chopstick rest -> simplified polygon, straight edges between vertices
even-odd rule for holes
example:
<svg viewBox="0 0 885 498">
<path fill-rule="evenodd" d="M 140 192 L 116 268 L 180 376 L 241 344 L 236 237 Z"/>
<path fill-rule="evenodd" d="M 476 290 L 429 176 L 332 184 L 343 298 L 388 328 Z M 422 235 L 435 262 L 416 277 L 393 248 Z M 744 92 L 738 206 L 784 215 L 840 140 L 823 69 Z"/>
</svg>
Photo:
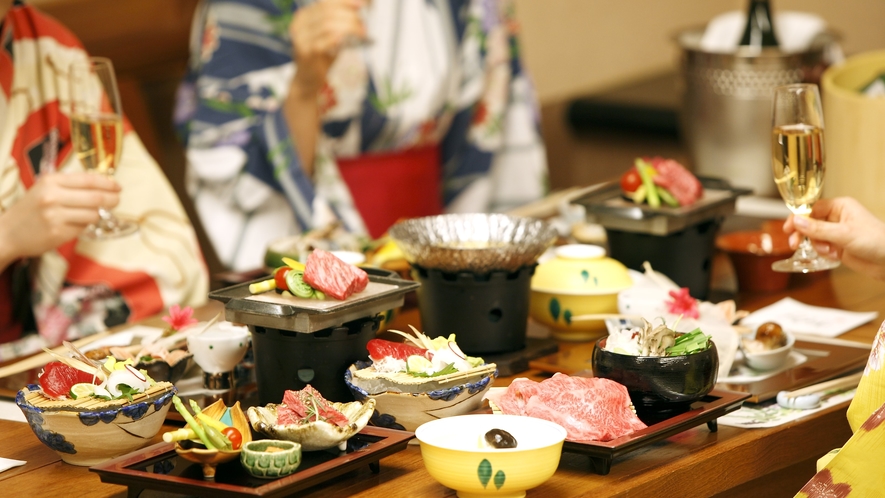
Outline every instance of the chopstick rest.
<svg viewBox="0 0 885 498">
<path fill-rule="evenodd" d="M 858 373 L 845 377 L 835 379 L 792 391 L 782 391 L 777 394 L 777 404 L 785 408 L 804 409 L 811 409 L 819 407 L 822 401 L 830 396 L 823 396 L 823 392 L 837 390 L 840 392 L 857 386 L 864 372 L 858 372 Z"/>
</svg>

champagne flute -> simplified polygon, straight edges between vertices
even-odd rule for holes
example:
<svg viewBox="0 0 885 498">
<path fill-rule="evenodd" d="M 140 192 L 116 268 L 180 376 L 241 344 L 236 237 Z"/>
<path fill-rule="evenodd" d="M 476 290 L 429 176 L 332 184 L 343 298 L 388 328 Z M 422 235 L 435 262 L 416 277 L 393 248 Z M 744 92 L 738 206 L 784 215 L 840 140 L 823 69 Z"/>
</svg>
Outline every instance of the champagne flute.
<svg viewBox="0 0 885 498">
<path fill-rule="evenodd" d="M 818 87 L 813 84 L 794 84 L 777 87 L 774 94 L 772 126 L 772 163 L 774 179 L 778 189 L 787 206 L 795 216 L 809 216 L 813 205 L 821 195 L 825 170 L 824 123 L 820 97 Z M 772 269 L 781 272 L 800 272 L 805 273 L 830 269 L 839 266 L 841 262 L 825 258 L 816 253 L 807 237 L 803 238 L 798 248 L 791 258 L 772 263 Z"/>
<path fill-rule="evenodd" d="M 112 176 L 120 160 L 123 136 L 123 115 L 113 67 L 110 59 L 93 57 L 86 60 L 73 63 L 70 69 L 71 119 L 71 135 L 74 150 L 85 171 Z M 138 227 L 135 222 L 116 218 L 107 210 L 99 208 L 100 221 L 91 225 L 80 236 L 90 239 L 101 239 L 124 236 L 137 231 Z"/>
</svg>

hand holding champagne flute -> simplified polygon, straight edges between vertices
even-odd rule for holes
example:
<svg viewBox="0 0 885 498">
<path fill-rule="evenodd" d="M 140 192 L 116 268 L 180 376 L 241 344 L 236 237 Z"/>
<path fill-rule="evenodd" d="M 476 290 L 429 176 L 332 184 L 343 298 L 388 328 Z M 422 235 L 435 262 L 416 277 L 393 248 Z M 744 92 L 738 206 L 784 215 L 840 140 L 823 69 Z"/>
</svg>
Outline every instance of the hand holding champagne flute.
<svg viewBox="0 0 885 498">
<path fill-rule="evenodd" d="M 71 113 L 71 133 L 74 150 L 86 171 L 111 176 L 115 173 L 121 154 L 123 135 L 122 123 L 123 115 L 113 67 L 109 59 L 93 57 L 85 61 L 72 64 L 70 71 Z M 131 221 L 118 219 L 105 209 L 99 208 L 100 222 L 87 228 L 81 236 L 93 239 L 99 239 L 123 236 L 135 232 L 138 228 L 137 224 Z"/>
<path fill-rule="evenodd" d="M 812 84 L 795 84 L 777 87 L 774 93 L 772 127 L 772 165 L 775 182 L 784 201 L 794 215 L 808 217 L 814 204 L 821 195 L 825 170 L 824 125 L 820 96 L 817 86 Z M 839 266 L 840 262 L 822 257 L 816 253 L 809 239 L 804 237 L 797 250 L 791 258 L 773 263 L 771 268 L 776 271 L 805 273 L 830 269 Z"/>
</svg>

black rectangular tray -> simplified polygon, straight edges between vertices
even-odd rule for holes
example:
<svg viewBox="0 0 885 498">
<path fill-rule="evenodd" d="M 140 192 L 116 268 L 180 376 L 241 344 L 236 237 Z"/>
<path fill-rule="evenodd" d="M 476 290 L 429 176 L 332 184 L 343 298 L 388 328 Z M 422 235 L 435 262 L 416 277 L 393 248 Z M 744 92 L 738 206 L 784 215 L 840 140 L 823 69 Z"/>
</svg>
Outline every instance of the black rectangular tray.
<svg viewBox="0 0 885 498">
<path fill-rule="evenodd" d="M 202 497 L 238 497 L 249 496 L 272 497 L 289 496 L 300 491 L 361 467 L 367 464 L 376 474 L 380 469 L 379 460 L 406 448 L 415 433 L 369 426 L 349 440 L 346 453 L 333 450 L 302 453 L 302 464 L 293 474 L 274 480 L 253 478 L 242 468 L 239 459 L 219 465 L 215 481 L 203 480 L 201 465 L 183 459 L 176 454 L 173 443 L 159 443 L 90 468 L 90 471 L 98 473 L 102 482 L 129 486 L 129 496 L 139 496 L 142 490 L 148 489 Z"/>
<path fill-rule="evenodd" d="M 725 414 L 738 410 L 750 394 L 714 389 L 700 401 L 693 404 L 690 410 L 649 426 L 646 428 L 607 442 L 593 441 L 580 442 L 565 440 L 562 451 L 578 453 L 589 456 L 594 471 L 601 475 L 608 475 L 613 459 L 702 424 L 706 423 L 711 432 L 716 432 L 718 428 L 717 419 Z"/>
<path fill-rule="evenodd" d="M 405 294 L 418 288 L 421 283 L 396 277 L 375 275 L 369 273 L 369 286 L 362 292 L 354 294 L 343 301 L 338 301 L 330 298 L 322 301 L 277 295 L 272 291 L 265 294 L 266 301 L 259 300 L 249 292 L 249 285 L 270 278 L 266 277 L 224 288 L 208 293 L 210 298 L 224 303 L 226 320 L 237 323 L 305 333 L 310 333 L 341 325 L 348 322 L 387 311 L 403 305 Z"/>
<path fill-rule="evenodd" d="M 729 183 L 718 179 L 700 178 L 705 189 L 704 196 L 693 205 L 679 208 L 667 207 L 653 208 L 645 204 L 637 204 L 622 197 L 619 182 L 611 182 L 602 187 L 574 200 L 573 203 L 583 205 L 586 210 L 587 220 L 609 229 L 665 236 L 711 219 L 724 217 L 734 213 L 737 197 L 752 193 L 750 189 L 732 187 Z"/>
</svg>

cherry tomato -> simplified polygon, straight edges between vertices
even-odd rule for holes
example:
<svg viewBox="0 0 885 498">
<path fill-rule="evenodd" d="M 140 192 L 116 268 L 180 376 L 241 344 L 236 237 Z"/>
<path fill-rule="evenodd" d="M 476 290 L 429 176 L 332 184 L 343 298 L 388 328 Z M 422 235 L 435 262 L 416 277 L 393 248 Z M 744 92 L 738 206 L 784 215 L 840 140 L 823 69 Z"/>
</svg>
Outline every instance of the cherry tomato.
<svg viewBox="0 0 885 498">
<path fill-rule="evenodd" d="M 642 180 L 638 172 L 635 167 L 631 167 L 627 172 L 622 175 L 620 182 L 621 189 L 626 193 L 630 194 L 636 191 L 642 184 Z"/>
<path fill-rule="evenodd" d="M 276 284 L 276 288 L 281 291 L 284 290 L 288 290 L 288 287 L 286 283 L 285 276 L 291 268 L 287 266 L 283 266 L 285 267 L 280 267 L 273 271 L 273 276 Z"/>
<path fill-rule="evenodd" d="M 224 436 L 228 438 L 231 443 L 233 449 L 235 450 L 240 448 L 242 444 L 243 439 L 242 435 L 239 430 L 231 426 L 227 427 L 221 431 Z"/>
</svg>

